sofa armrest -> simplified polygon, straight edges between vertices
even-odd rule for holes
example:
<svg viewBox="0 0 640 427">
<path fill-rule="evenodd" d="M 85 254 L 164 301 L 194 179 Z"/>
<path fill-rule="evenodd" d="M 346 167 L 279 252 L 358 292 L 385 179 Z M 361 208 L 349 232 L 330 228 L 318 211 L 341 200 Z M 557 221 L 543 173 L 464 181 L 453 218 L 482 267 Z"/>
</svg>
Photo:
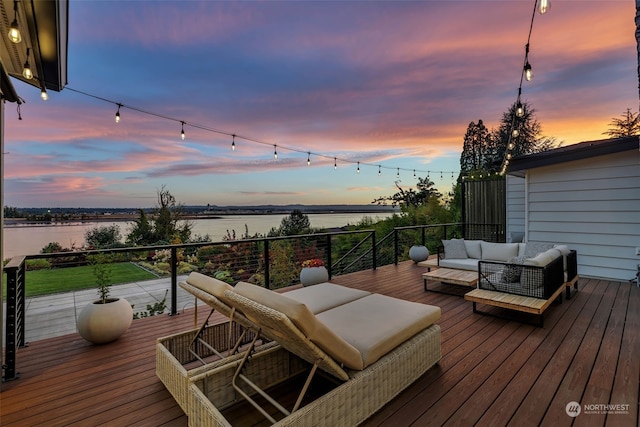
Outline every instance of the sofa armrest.
<svg viewBox="0 0 640 427">
<path fill-rule="evenodd" d="M 438 265 L 440 265 L 440 261 L 441 259 L 445 259 L 444 245 L 438 245 L 437 250 L 437 259 Z"/>
<path fill-rule="evenodd" d="M 577 275 L 577 253 L 575 250 L 571 250 L 569 254 L 567 256 L 567 281 L 570 281 L 574 279 Z"/>
<path fill-rule="evenodd" d="M 548 299 L 563 283 L 563 262 L 562 255 L 558 257 L 545 266 L 533 266 L 494 261 L 478 261 L 478 288 L 544 299 Z"/>
</svg>

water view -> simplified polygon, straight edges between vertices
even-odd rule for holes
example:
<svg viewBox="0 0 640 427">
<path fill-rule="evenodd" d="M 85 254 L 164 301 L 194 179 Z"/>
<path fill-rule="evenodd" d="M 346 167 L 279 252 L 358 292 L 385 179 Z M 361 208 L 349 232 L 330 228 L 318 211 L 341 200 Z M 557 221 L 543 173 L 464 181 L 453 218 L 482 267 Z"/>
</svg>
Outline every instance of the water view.
<svg viewBox="0 0 640 427">
<path fill-rule="evenodd" d="M 81 222 L 40 225 L 33 224 L 29 225 L 11 226 L 4 227 L 4 243 L 3 258 L 7 259 L 17 255 L 38 254 L 42 248 L 51 242 L 57 242 L 64 247 L 79 247 L 83 245 L 86 231 L 95 227 L 115 224 L 120 226 L 120 231 L 123 237 L 127 235 L 132 225 L 131 221 L 103 222 Z M 278 227 L 286 214 L 276 215 L 222 215 L 218 218 L 191 220 L 193 224 L 192 236 L 199 235 L 203 236 L 208 234 L 213 241 L 221 241 L 227 234 L 227 229 L 231 234 L 235 229 L 236 237 L 240 238 L 244 233 L 246 223 L 250 235 L 267 233 L 273 227 Z M 366 217 L 382 219 L 392 216 L 392 212 L 386 213 L 367 213 L 308 214 L 311 226 L 315 228 L 330 228 L 356 224 Z"/>
</svg>

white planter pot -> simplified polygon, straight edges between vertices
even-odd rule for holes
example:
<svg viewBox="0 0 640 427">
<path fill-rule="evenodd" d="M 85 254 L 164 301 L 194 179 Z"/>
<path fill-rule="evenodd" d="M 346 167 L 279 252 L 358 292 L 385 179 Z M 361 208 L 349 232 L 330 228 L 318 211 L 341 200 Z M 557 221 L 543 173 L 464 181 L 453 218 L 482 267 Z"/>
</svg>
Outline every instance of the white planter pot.
<svg viewBox="0 0 640 427">
<path fill-rule="evenodd" d="M 308 286 L 329 281 L 328 280 L 328 270 L 324 266 L 320 267 L 310 267 L 302 268 L 300 275 L 300 281 L 304 286 Z"/>
<path fill-rule="evenodd" d="M 81 312 L 78 318 L 77 327 L 79 334 L 86 340 L 95 344 L 101 344 L 110 342 L 119 338 L 131 325 L 133 318 L 133 310 L 130 304 L 123 298 L 119 298 L 105 304 L 102 304 L 96 301 L 86 306 Z"/>
<path fill-rule="evenodd" d="M 415 245 L 410 248 L 409 253 L 409 257 L 416 263 L 427 260 L 429 256 L 429 252 L 427 248 L 424 246 L 419 245 Z"/>
</svg>

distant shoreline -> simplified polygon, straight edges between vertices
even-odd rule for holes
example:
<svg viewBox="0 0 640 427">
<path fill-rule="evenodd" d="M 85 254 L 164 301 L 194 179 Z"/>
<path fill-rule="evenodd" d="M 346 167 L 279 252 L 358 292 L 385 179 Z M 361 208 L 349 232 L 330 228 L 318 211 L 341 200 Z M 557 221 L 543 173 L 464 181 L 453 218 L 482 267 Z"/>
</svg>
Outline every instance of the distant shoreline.
<svg viewBox="0 0 640 427">
<path fill-rule="evenodd" d="M 50 220 L 31 220 L 24 218 L 4 218 L 4 227 L 58 225 L 82 223 L 101 222 L 131 222 L 136 220 L 139 216 L 137 212 L 123 213 L 107 213 L 86 214 L 76 215 L 72 214 L 63 219 L 55 216 Z M 216 211 L 215 213 L 209 213 L 185 214 L 182 219 L 189 220 L 197 220 L 220 219 L 226 216 L 257 215 L 255 216 L 270 215 L 287 215 L 291 212 L 284 209 L 272 210 L 262 210 L 249 209 L 245 210 Z M 303 214 L 312 214 L 316 215 L 321 214 L 368 214 L 373 215 L 381 213 L 389 213 L 399 211 L 398 209 L 368 209 L 364 208 L 351 210 L 347 209 L 339 209 L 331 210 L 310 208 L 303 210 Z"/>
</svg>

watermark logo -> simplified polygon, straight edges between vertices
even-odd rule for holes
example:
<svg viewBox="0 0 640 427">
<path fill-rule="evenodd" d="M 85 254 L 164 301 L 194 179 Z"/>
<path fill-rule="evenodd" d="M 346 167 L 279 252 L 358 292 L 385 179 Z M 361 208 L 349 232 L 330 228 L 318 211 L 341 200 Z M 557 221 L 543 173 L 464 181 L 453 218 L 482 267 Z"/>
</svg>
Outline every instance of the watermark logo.
<svg viewBox="0 0 640 427">
<path fill-rule="evenodd" d="M 572 401 L 565 406 L 565 410 L 568 416 L 574 418 L 581 414 L 581 406 L 578 402 Z"/>
<path fill-rule="evenodd" d="M 565 411 L 568 416 L 574 418 L 581 414 L 588 415 L 629 415 L 630 404 L 586 404 L 582 405 L 574 401 L 568 402 L 565 407 Z"/>
</svg>

